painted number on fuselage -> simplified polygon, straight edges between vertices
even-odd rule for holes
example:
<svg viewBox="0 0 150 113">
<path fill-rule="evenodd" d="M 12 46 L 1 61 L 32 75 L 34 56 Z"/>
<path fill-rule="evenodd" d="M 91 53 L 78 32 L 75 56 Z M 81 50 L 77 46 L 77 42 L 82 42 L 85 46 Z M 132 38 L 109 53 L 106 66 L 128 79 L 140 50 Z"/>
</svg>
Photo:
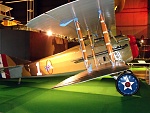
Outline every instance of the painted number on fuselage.
<svg viewBox="0 0 150 113">
<path fill-rule="evenodd" d="M 40 71 L 40 63 L 38 62 L 36 63 L 37 71 L 37 75 L 42 75 L 42 73 Z"/>
</svg>

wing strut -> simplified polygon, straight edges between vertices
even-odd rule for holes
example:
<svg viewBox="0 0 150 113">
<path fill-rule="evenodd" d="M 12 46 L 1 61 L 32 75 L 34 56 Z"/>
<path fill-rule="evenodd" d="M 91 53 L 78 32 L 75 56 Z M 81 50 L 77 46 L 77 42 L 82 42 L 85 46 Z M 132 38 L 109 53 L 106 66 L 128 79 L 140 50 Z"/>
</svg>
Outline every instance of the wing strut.
<svg viewBox="0 0 150 113">
<path fill-rule="evenodd" d="M 96 68 L 97 66 L 97 62 L 94 50 L 94 46 L 91 39 L 90 34 L 90 32 L 88 28 L 87 29 L 88 37 L 90 42 L 91 50 L 93 57 Z"/>
<path fill-rule="evenodd" d="M 91 72 L 92 70 L 92 68 L 90 64 L 89 63 L 87 56 L 85 45 L 84 43 L 82 34 L 80 26 L 78 20 L 78 18 L 75 18 L 74 21 L 77 33 L 80 45 L 80 46 L 82 53 L 85 65 L 88 72 Z"/>
<path fill-rule="evenodd" d="M 115 58 L 114 54 L 111 43 L 110 38 L 108 32 L 107 27 L 102 14 L 101 10 L 99 10 L 99 20 L 101 24 L 102 30 L 104 36 L 104 40 L 106 45 L 107 50 L 108 50 L 109 57 L 113 66 L 115 63 Z"/>
</svg>

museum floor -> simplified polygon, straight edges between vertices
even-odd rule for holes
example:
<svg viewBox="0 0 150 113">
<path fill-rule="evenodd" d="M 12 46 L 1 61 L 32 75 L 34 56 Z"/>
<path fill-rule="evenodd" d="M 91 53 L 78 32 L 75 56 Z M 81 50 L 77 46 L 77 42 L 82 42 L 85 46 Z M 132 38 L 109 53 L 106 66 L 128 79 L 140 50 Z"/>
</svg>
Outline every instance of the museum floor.
<svg viewBox="0 0 150 113">
<path fill-rule="evenodd" d="M 125 97 L 121 95 L 116 91 L 115 84 L 115 80 L 111 78 L 110 77 L 101 79 L 97 79 L 87 82 L 70 86 L 64 87 L 57 89 L 52 89 L 50 88 L 66 78 L 68 77 L 56 77 L 52 78 L 38 78 L 22 79 L 22 83 L 19 85 L 17 83 L 17 79 L 4 80 L 0 80 L 0 113 L 150 113 L 150 86 L 147 85 L 144 80 L 140 80 L 140 89 L 135 96 L 127 96 Z"/>
</svg>

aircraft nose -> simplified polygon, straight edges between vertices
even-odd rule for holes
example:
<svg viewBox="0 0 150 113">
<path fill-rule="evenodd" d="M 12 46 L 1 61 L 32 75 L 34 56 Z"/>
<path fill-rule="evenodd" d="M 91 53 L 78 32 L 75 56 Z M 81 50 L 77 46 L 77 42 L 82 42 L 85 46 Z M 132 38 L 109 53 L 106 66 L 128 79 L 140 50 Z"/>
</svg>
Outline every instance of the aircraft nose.
<svg viewBox="0 0 150 113">
<path fill-rule="evenodd" d="M 133 58 L 134 58 L 138 57 L 139 53 L 139 49 L 137 45 L 135 36 L 131 35 L 127 35 L 127 36 L 129 39 L 130 46 L 132 51 Z"/>
</svg>

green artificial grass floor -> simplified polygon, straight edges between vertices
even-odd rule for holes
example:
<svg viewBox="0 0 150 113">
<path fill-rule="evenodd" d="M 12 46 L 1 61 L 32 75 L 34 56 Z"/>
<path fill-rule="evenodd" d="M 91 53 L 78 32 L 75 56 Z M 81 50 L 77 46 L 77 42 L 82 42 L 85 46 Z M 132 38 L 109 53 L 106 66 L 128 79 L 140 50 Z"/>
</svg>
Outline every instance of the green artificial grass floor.
<svg viewBox="0 0 150 113">
<path fill-rule="evenodd" d="M 150 113 L 150 86 L 149 86 L 144 82 L 146 81 L 140 81 L 140 88 L 136 95 L 130 96 L 123 96 L 117 92 L 115 85 L 115 80 L 111 78 L 96 79 L 88 82 L 83 83 L 70 86 L 63 87 L 58 89 L 51 89 L 51 86 L 52 87 L 63 80 L 68 77 L 55 77 L 53 78 L 38 78 L 22 79 L 22 81 L 20 85 L 17 84 L 17 79 L 13 79 L 5 80 L 1 79 L 0 82 L 0 113 Z"/>
</svg>

